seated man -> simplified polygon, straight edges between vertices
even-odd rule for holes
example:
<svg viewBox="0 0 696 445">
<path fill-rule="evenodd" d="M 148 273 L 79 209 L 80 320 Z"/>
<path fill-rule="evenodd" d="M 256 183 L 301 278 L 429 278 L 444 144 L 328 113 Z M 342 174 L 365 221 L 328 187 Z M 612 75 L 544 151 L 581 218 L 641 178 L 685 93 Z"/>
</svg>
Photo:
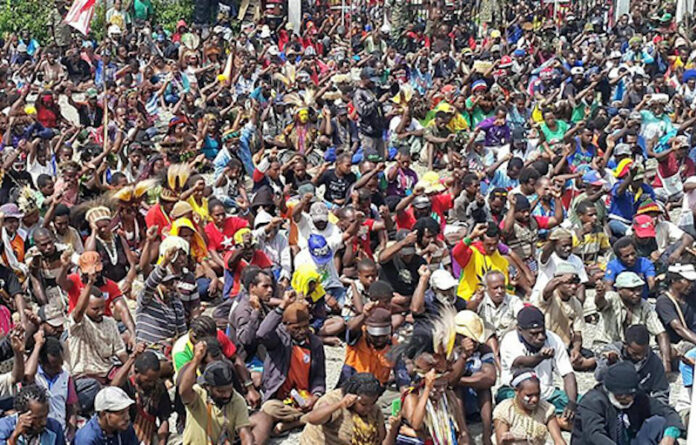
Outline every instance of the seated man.
<svg viewBox="0 0 696 445">
<path fill-rule="evenodd" d="M 606 372 L 603 384 L 597 386 L 584 395 L 578 407 L 570 442 L 575 445 L 591 445 L 607 443 L 617 444 L 624 443 L 647 445 L 673 445 L 685 430 L 675 409 L 657 399 L 649 396 L 639 388 L 640 378 L 632 363 L 622 361 L 609 367 Z"/>
<path fill-rule="evenodd" d="M 61 424 L 57 421 L 49 417 L 49 398 L 45 389 L 34 384 L 30 384 L 23 387 L 18 394 L 14 402 L 14 407 L 16 414 L 0 419 L 0 442 L 11 444 L 25 444 L 34 443 L 41 444 L 62 445 L 66 444 Z"/>
<path fill-rule="evenodd" d="M 573 253 L 581 258 L 588 274 L 588 278 L 592 279 L 595 273 L 599 271 L 598 265 L 601 259 L 611 247 L 610 240 L 599 216 L 595 203 L 589 200 L 585 200 L 578 203 L 575 209 L 577 216 L 577 222 L 574 222 L 572 229 L 573 233 Z M 601 264 L 605 264 L 603 260 Z"/>
<path fill-rule="evenodd" d="M 90 444 L 105 445 L 114 443 L 122 445 L 137 445 L 141 443 L 137 437 L 129 414 L 131 407 L 135 402 L 120 388 L 111 386 L 101 389 L 94 400 L 96 414 L 77 432 L 74 442 L 76 444 Z"/>
<path fill-rule="evenodd" d="M 94 400 L 101 386 L 108 384 L 108 376 L 113 367 L 113 358 L 116 357 L 124 364 L 128 357 L 124 343 L 119 333 L 116 321 L 112 318 L 104 315 L 106 302 L 102 293 L 96 285 L 96 272 L 91 270 L 86 272 L 88 276 L 86 285 L 81 289 L 80 294 L 74 309 L 70 315 L 68 327 L 68 337 L 69 365 L 74 378 L 82 415 L 88 415 L 92 412 Z"/>
<path fill-rule="evenodd" d="M 392 369 L 399 388 L 404 388 L 411 382 L 403 362 L 394 363 L 388 356 L 392 343 L 392 315 L 390 309 L 379 307 L 377 302 L 370 301 L 363 307 L 363 313 L 349 320 L 347 328 L 346 341 L 346 353 L 343 367 L 337 384 L 338 388 L 353 375 L 359 373 L 369 373 L 375 376 L 384 388 L 388 384 Z"/>
<path fill-rule="evenodd" d="M 691 264 L 676 264 L 669 267 L 667 273 L 667 281 L 668 289 L 658 297 L 655 309 L 667 332 L 670 342 L 677 347 L 672 350 L 674 359 L 687 351 L 693 348 L 696 343 L 696 300 L 692 290 L 694 281 L 696 281 L 696 268 Z"/>
<path fill-rule="evenodd" d="M 311 329 L 321 338 L 324 343 L 331 345 L 338 345 L 340 341 L 337 336 L 343 334 L 345 327 L 345 323 L 342 317 L 338 316 L 329 316 L 327 308 L 327 294 L 322 285 L 321 280 L 322 276 L 317 270 L 314 264 L 302 263 L 297 266 L 292 278 L 291 285 L 294 291 L 303 296 L 309 305 L 309 310 L 311 317 Z"/>
<path fill-rule="evenodd" d="M 639 388 L 648 395 L 662 401 L 662 402 L 669 405 L 669 393 L 670 389 L 661 360 L 650 348 L 650 334 L 645 325 L 635 324 L 627 328 L 625 332 L 625 340 L 607 345 L 598 355 L 595 377 L 598 382 L 602 383 L 608 367 L 620 361 L 627 361 L 635 366 L 640 379 Z"/>
<path fill-rule="evenodd" d="M 656 311 L 645 301 L 641 297 L 645 282 L 636 274 L 632 272 L 622 272 L 616 278 L 615 286 L 617 291 L 607 291 L 604 283 L 598 282 L 595 295 L 595 304 L 600 314 L 600 329 L 596 330 L 595 343 L 601 349 L 603 345 L 625 341 L 625 326 L 640 324 L 645 325 L 651 336 L 655 337 L 660 349 L 663 365 L 667 373 L 671 369 L 669 339 Z"/>
<path fill-rule="evenodd" d="M 237 434 L 243 445 L 249 445 L 255 443 L 251 430 L 247 407 L 243 397 L 234 390 L 232 366 L 229 362 L 222 360 L 213 361 L 206 366 L 200 380 L 200 384 L 196 384 L 198 370 L 206 355 L 207 347 L 205 342 L 197 342 L 193 360 L 182 371 L 180 378 L 178 391 L 185 406 L 187 419 L 183 435 L 183 442 L 192 444 L 213 442 L 218 443 L 233 442 Z"/>
<path fill-rule="evenodd" d="M 585 301 L 585 287 L 589 280 L 581 258 L 573 253 L 573 233 L 569 230 L 562 228 L 556 228 L 551 231 L 547 242 L 544 245 L 539 256 L 539 269 L 537 279 L 532 294 L 532 301 L 534 301 L 544 290 L 548 283 L 556 277 L 556 271 L 561 262 L 574 268 L 574 273 L 580 280 L 575 290 L 575 295 L 581 304 Z"/>
<path fill-rule="evenodd" d="M 492 417 L 493 409 L 491 388 L 495 385 L 496 379 L 493 350 L 485 343 L 486 335 L 483 320 L 474 312 L 469 310 L 459 311 L 455 318 L 457 336 L 455 341 L 459 355 L 457 361 L 453 364 L 452 377 L 449 383 L 458 389 L 463 399 L 467 416 L 479 413 L 483 426 L 483 444 L 491 445 Z"/>
<path fill-rule="evenodd" d="M 576 296 L 581 283 L 577 268 L 569 263 L 558 263 L 555 268 L 554 278 L 549 281 L 544 288 L 537 302 L 538 307 L 544 312 L 546 326 L 560 338 L 567 347 L 573 368 L 577 371 L 584 371 L 593 369 L 596 363 L 591 351 L 582 349 L 582 332 L 585 328 L 585 323 L 582 304 Z M 585 271 L 581 266 L 580 270 Z"/>
<path fill-rule="evenodd" d="M 613 250 L 616 257 L 607 264 L 604 280 L 611 286 L 613 286 L 618 275 L 622 272 L 627 271 L 634 272 L 646 283 L 643 288 L 642 293 L 642 298 L 648 298 L 649 293 L 655 287 L 655 268 L 653 264 L 649 259 L 638 256 L 636 244 L 631 237 L 624 236 L 616 241 L 613 246 Z"/>
<path fill-rule="evenodd" d="M 507 333 L 501 342 L 500 347 L 502 371 L 501 378 L 503 385 L 498 390 L 496 397 L 496 403 L 514 396 L 514 391 L 510 385 L 514 368 L 532 368 L 539 378 L 541 386 L 541 398 L 553 404 L 562 427 L 567 429 L 572 423 L 572 419 L 575 413 L 577 396 L 577 385 L 572 366 L 565 346 L 559 336 L 545 328 L 544 314 L 537 308 L 533 306 L 526 306 L 517 315 L 517 331 Z M 563 379 L 564 390 L 557 389 L 554 384 L 554 373 Z"/>
<path fill-rule="evenodd" d="M 267 351 L 264 367 L 263 380 L 264 397 L 261 412 L 255 416 L 255 443 L 266 443 L 271 432 L 280 433 L 301 426 L 300 418 L 303 414 L 310 411 L 320 396 L 324 394 L 326 386 L 325 379 L 326 374 L 324 350 L 322 340 L 310 332 L 310 316 L 306 303 L 301 301 L 295 302 L 294 292 L 287 290 L 280 305 L 266 316 L 260 326 L 257 334 Z"/>
</svg>

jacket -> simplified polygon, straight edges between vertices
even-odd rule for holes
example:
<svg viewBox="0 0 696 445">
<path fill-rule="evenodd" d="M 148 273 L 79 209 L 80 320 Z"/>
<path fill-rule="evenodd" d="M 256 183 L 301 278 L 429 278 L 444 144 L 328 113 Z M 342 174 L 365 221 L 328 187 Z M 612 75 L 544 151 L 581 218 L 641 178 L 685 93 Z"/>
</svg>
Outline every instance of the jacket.
<svg viewBox="0 0 696 445">
<path fill-rule="evenodd" d="M 44 430 L 41 434 L 39 440 L 39 445 L 64 445 L 65 443 L 64 435 L 62 427 L 59 422 L 51 418 L 48 418 L 46 426 Z M 0 419 L 0 445 L 5 445 L 15 429 L 18 417 L 16 414 L 11 416 Z M 26 443 L 23 437 L 17 441 L 17 445 L 22 445 Z"/>
<path fill-rule="evenodd" d="M 640 379 L 640 390 L 664 403 L 669 404 L 670 387 L 668 383 L 663 365 L 659 357 L 652 350 L 648 350 L 647 357 L 636 370 Z M 608 352 L 616 352 L 619 356 L 621 361 L 630 361 L 621 342 L 617 342 L 608 345 L 602 350 L 597 360 L 597 366 L 595 372 L 595 377 L 598 382 L 602 383 L 607 369 L 609 365 L 605 354 Z"/>
<path fill-rule="evenodd" d="M 229 319 L 230 337 L 233 341 L 235 345 L 244 350 L 246 358 L 254 357 L 260 344 L 260 340 L 257 333 L 260 325 L 264 318 L 265 310 L 257 310 L 252 307 L 249 302 L 249 296 L 247 292 L 241 292 L 237 297 L 237 305 L 230 313 Z"/>
<path fill-rule="evenodd" d="M 264 319 L 259 327 L 257 335 L 268 352 L 264 361 L 264 369 L 262 385 L 264 390 L 263 403 L 273 398 L 284 383 L 289 373 L 289 369 L 293 342 L 290 335 L 282 323 L 282 315 L 276 310 L 272 310 Z M 326 376 L 324 348 L 321 341 L 315 334 L 309 334 L 309 346 L 311 357 L 311 361 L 309 377 L 309 388 L 311 394 L 324 395 L 326 388 L 325 380 Z"/>
<path fill-rule="evenodd" d="M 616 445 L 618 438 L 618 411 L 610 402 L 606 391 L 601 384 L 585 394 L 579 403 L 575 418 L 571 441 L 572 445 Z M 666 421 L 665 428 L 672 426 L 678 428 L 683 434 L 684 428 L 679 416 L 673 408 L 654 398 L 648 396 L 643 392 L 637 392 L 634 402 L 629 409 L 622 411 L 627 415 L 629 424 L 628 429 L 631 438 L 636 435 L 644 421 L 655 415 L 663 417 Z"/>
<path fill-rule="evenodd" d="M 372 91 L 362 88 L 358 88 L 355 93 L 353 98 L 353 102 L 359 118 L 359 123 L 358 128 L 360 133 L 370 137 L 381 137 L 385 127 L 382 105 Z"/>
</svg>

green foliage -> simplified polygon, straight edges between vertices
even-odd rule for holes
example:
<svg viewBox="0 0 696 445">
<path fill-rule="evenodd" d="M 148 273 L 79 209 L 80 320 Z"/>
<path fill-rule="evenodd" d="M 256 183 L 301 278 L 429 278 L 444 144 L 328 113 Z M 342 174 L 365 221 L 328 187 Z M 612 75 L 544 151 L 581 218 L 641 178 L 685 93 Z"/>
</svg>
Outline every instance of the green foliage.
<svg viewBox="0 0 696 445">
<path fill-rule="evenodd" d="M 0 34 L 5 35 L 9 33 L 16 33 L 26 30 L 30 32 L 31 36 L 43 44 L 49 41 L 50 37 L 50 30 L 49 25 L 51 12 L 53 8 L 54 2 L 45 0 L 5 0 L 0 6 Z"/>
<path fill-rule="evenodd" d="M 193 16 L 194 0 L 152 0 L 153 7 L 155 14 L 155 23 L 163 26 L 165 30 L 171 33 L 174 33 L 176 29 L 176 23 L 182 18 L 189 24 L 191 23 Z"/>
<path fill-rule="evenodd" d="M 5 36 L 10 33 L 17 33 L 21 31 L 28 30 L 33 38 L 37 39 L 44 47 L 52 41 L 52 37 L 49 25 L 54 3 L 52 0 L 0 0 L 0 35 Z M 155 24 L 161 24 L 168 32 L 174 32 L 178 20 L 183 19 L 190 23 L 193 15 L 194 0 L 152 0 L 153 7 L 155 12 Z M 96 8 L 91 24 L 91 36 L 100 41 L 105 35 L 105 9 L 104 2 L 100 0 Z M 72 4 L 72 0 L 68 0 L 68 5 Z"/>
</svg>

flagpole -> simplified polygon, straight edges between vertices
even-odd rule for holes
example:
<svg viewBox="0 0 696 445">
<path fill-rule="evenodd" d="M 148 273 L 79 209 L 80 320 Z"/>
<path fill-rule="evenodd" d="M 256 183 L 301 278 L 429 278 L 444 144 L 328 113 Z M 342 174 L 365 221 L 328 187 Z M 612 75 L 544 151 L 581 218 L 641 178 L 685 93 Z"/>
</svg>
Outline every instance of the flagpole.
<svg viewBox="0 0 696 445">
<path fill-rule="evenodd" d="M 102 102 L 104 117 L 104 136 L 103 149 L 105 153 L 107 149 L 108 131 L 108 115 L 107 90 L 107 67 L 103 66 L 102 78 L 103 84 L 103 97 Z M 106 32 L 108 28 L 106 21 L 106 13 L 107 5 L 106 0 L 103 1 L 104 8 L 104 15 L 103 19 L 104 27 L 104 31 Z"/>
</svg>

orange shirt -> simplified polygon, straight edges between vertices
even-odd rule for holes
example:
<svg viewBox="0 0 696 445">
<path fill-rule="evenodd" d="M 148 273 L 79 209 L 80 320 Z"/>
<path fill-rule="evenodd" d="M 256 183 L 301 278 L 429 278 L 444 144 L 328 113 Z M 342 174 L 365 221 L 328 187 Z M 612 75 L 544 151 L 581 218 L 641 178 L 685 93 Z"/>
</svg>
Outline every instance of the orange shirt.
<svg viewBox="0 0 696 445">
<path fill-rule="evenodd" d="M 292 389 L 296 389 L 298 392 L 302 390 L 309 391 L 309 382 L 311 362 L 311 351 L 298 345 L 293 345 L 292 349 L 289 369 L 287 378 L 277 393 L 280 400 L 286 399 L 289 395 Z"/>
<path fill-rule="evenodd" d="M 353 345 L 346 345 L 346 355 L 344 365 L 353 369 L 358 373 L 371 373 L 379 380 L 382 385 L 386 385 L 389 379 L 390 373 L 393 367 L 393 363 L 386 358 L 392 346 L 388 346 L 380 350 L 375 349 L 366 342 L 367 335 L 365 326 L 363 326 L 363 333 L 357 342 Z"/>
</svg>

